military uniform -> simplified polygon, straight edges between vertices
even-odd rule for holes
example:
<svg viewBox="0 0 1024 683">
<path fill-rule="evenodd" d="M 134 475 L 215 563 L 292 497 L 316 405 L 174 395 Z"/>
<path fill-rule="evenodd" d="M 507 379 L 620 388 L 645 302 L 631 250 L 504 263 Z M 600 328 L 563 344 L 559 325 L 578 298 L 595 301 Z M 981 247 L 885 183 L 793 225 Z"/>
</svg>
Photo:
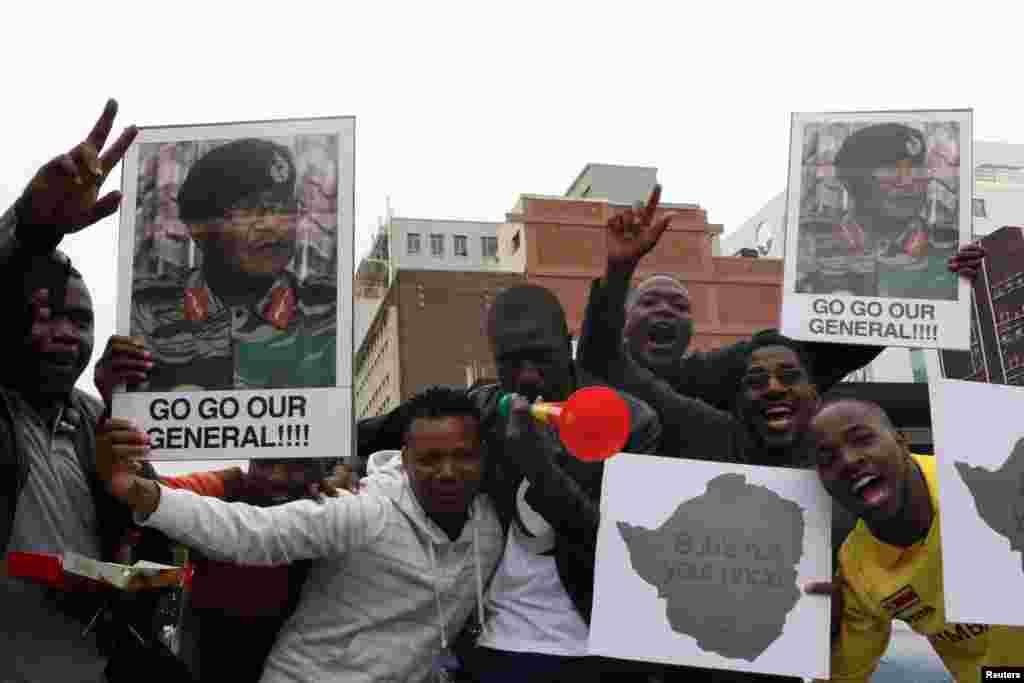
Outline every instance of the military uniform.
<svg viewBox="0 0 1024 683">
<path fill-rule="evenodd" d="M 955 227 L 931 226 L 921 216 L 887 231 L 868 231 L 861 227 L 850 215 L 839 221 L 810 220 L 801 226 L 802 253 L 800 259 L 815 264 L 804 271 L 808 273 L 798 284 L 797 291 L 809 293 L 844 293 L 865 296 L 896 297 L 931 299 L 956 299 L 957 278 L 948 271 L 947 262 L 958 250 L 958 234 Z"/>
<path fill-rule="evenodd" d="M 282 265 L 265 294 L 244 304 L 228 304 L 213 292 L 201 267 L 182 276 L 135 280 L 133 291 L 131 334 L 143 336 L 156 361 L 142 390 L 325 387 L 336 385 L 337 328 L 336 323 L 337 284 L 333 278 L 318 275 L 301 281 Z M 290 149 L 271 141 L 249 138 L 231 141 L 207 151 L 191 168 L 178 194 L 178 217 L 205 236 L 197 242 L 207 259 L 210 248 L 216 255 L 229 231 L 223 224 L 244 220 L 231 212 L 291 213 L 298 208 L 295 196 L 296 170 Z M 216 260 L 206 266 L 241 268 Z"/>
<path fill-rule="evenodd" d="M 816 197 L 806 198 L 801 213 L 799 258 L 800 272 L 806 274 L 797 285 L 797 291 L 808 293 L 842 293 L 870 296 L 934 299 L 956 299 L 957 277 L 948 271 L 947 260 L 958 250 L 957 199 L 955 191 L 928 176 L 928 189 L 921 196 L 921 206 L 914 216 L 899 218 L 865 210 L 858 206 L 873 194 L 875 199 L 885 194 L 872 174 L 876 169 L 904 163 L 918 169 L 924 169 L 927 153 L 924 135 L 916 129 L 900 124 L 878 124 L 861 129 L 846 138 L 834 161 L 838 179 L 822 193 L 829 201 Z M 844 188 L 853 199 L 854 209 L 845 211 L 834 200 Z"/>
<path fill-rule="evenodd" d="M 137 282 L 133 296 L 131 334 L 144 336 L 156 364 L 142 390 L 270 388 L 336 386 L 336 282 L 326 278 L 312 278 L 300 283 L 292 272 L 283 272 L 274 285 L 255 304 L 230 306 L 221 301 L 206 284 L 200 269 L 194 269 L 183 279 L 159 278 Z"/>
</svg>

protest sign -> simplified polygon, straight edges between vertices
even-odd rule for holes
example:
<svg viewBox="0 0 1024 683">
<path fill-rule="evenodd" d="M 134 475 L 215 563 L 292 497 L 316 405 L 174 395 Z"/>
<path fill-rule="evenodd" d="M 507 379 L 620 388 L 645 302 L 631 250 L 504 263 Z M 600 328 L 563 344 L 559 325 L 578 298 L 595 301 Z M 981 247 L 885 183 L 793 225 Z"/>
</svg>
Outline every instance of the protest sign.
<svg viewBox="0 0 1024 683">
<path fill-rule="evenodd" d="M 1007 598 L 1024 592 L 1024 432 L 1019 419 L 1020 407 L 1024 399 L 1024 388 L 940 378 L 930 383 L 932 421 L 935 438 L 941 526 L 943 582 L 947 623 L 1024 625 L 1024 617 L 1016 600 Z"/>
<path fill-rule="evenodd" d="M 970 111 L 919 111 L 909 112 L 793 114 L 787 198 L 782 333 L 797 339 L 871 345 L 968 349 L 969 285 L 947 269 L 947 260 L 971 240 L 972 135 Z"/>
<path fill-rule="evenodd" d="M 605 463 L 589 648 L 591 654 L 680 665 L 828 679 L 829 667 L 829 599 L 802 593 L 804 583 L 831 578 L 830 501 L 815 472 L 622 454 Z"/>
<path fill-rule="evenodd" d="M 939 376 L 950 378 L 1011 385 L 1024 385 L 1024 264 L 1024 229 L 1013 226 L 1005 226 L 981 239 L 980 243 L 986 250 L 986 256 L 972 290 L 970 351 L 957 351 L 943 350 L 938 353 Z"/>
<path fill-rule="evenodd" d="M 277 457 L 345 457 L 351 444 L 354 118 L 336 118 L 143 128 L 125 158 L 119 251 L 117 334 L 142 337 L 155 362 L 146 382 L 115 392 L 113 414 L 131 419 L 151 436 L 153 460 L 184 460 Z"/>
</svg>

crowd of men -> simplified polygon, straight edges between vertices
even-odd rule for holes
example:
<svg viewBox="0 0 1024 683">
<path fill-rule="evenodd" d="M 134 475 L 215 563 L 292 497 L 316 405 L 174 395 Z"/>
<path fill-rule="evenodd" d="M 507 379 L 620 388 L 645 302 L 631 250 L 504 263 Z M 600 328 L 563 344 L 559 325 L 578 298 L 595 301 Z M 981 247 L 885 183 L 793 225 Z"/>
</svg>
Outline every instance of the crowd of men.
<svg viewBox="0 0 1024 683">
<path fill-rule="evenodd" d="M 198 553 L 181 643 L 169 649 L 152 631 L 161 591 L 117 592 L 66 582 L 60 586 L 0 574 L 0 681 L 238 680 L 243 681 L 760 681 L 778 677 L 593 657 L 587 651 L 603 464 L 571 457 L 554 432 L 528 414 L 533 400 L 562 401 L 581 386 L 607 385 L 619 390 L 631 413 L 627 453 L 816 470 L 836 505 L 837 573 L 805 588 L 833 602 L 833 680 L 867 681 L 886 648 L 893 618 L 880 600 L 909 584 L 923 607 L 909 625 L 928 639 L 958 681 L 979 681 L 981 665 L 1024 664 L 1024 630 L 996 626 L 966 629 L 962 638 L 946 640 L 933 458 L 915 455 L 879 406 L 856 401 L 822 402 L 821 395 L 850 372 L 870 362 L 881 348 L 795 342 L 771 330 L 712 353 L 690 353 L 691 300 L 683 282 L 667 273 L 631 285 L 635 271 L 672 220 L 658 209 L 660 188 L 643 204 L 617 214 L 607 225 L 608 268 L 592 287 L 576 358 L 563 308 L 552 292 L 534 285 L 515 286 L 497 295 L 483 320 L 498 372 L 497 384 L 466 389 L 433 386 L 383 416 L 358 423 L 358 450 L 346 468 L 332 468 L 340 453 L 317 453 L 314 461 L 253 462 L 248 468 L 161 479 L 146 460 L 150 438 L 125 419 L 108 417 L 112 391 L 118 385 L 188 386 L 167 365 L 191 366 L 221 387 L 321 385 L 333 383 L 303 359 L 324 352 L 320 332 L 334 316 L 330 298 L 303 298 L 286 274 L 289 232 L 274 211 L 288 211 L 295 173 L 285 152 L 267 143 L 218 147 L 197 163 L 200 179 L 183 185 L 179 201 L 213 262 L 230 265 L 247 276 L 246 287 L 232 289 L 199 270 L 182 283 L 154 283 L 153 295 L 137 301 L 134 322 L 144 331 L 165 327 L 171 343 L 155 357 L 144 338 L 113 337 L 97 365 L 95 381 L 106 406 L 74 387 L 94 347 L 92 307 L 86 283 L 57 247 L 65 235 L 88 227 L 117 210 L 121 193 L 98 194 L 101 185 L 137 135 L 131 126 L 106 148 L 117 109 L 112 100 L 84 142 L 44 165 L 0 224 L 0 263 L 15 320 L 1 338 L 9 354 L 0 383 L 1 538 L 5 552 L 76 553 L 99 559 L 169 561 L 173 541 Z M 260 372 L 259 353 L 278 353 L 274 335 L 284 335 L 298 376 Z M 948 270 L 973 279 L 985 252 L 971 245 L 949 259 Z M 236 178 L 220 199 L 201 179 Z M 241 325 L 211 323 L 232 307 L 244 310 Z M 255 348 L 243 367 L 233 345 Z M 516 394 L 507 415 L 497 407 L 500 396 Z M 267 221 L 267 229 L 238 229 L 238 222 Z M 190 347 L 180 335 L 192 326 L 200 336 Z M 266 162 L 238 163 L 254 153 Z M 255 179 L 237 179 L 255 166 Z"/>
</svg>

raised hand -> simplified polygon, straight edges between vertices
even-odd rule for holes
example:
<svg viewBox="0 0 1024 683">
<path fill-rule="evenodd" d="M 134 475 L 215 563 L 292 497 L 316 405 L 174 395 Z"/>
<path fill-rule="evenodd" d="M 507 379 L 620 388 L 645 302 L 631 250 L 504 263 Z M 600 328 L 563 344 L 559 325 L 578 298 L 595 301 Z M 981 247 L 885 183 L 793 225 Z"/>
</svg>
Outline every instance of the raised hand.
<svg viewBox="0 0 1024 683">
<path fill-rule="evenodd" d="M 662 189 L 660 185 L 655 185 L 645 206 L 638 202 L 638 206 L 617 213 L 608 221 L 606 233 L 607 261 L 610 267 L 625 267 L 634 268 L 639 262 L 657 243 L 672 219 L 673 215 L 666 215 L 655 221 L 654 217 L 659 203 Z"/>
<path fill-rule="evenodd" d="M 64 234 L 74 233 L 114 213 L 121 202 L 121 193 L 115 190 L 99 198 L 99 189 L 110 172 L 122 158 L 137 135 L 137 127 L 128 126 L 111 146 L 103 152 L 119 106 L 114 99 L 109 99 L 101 115 L 85 139 L 66 153 L 56 157 L 39 169 L 24 191 L 18 205 L 18 223 L 31 233 L 28 237 L 52 248 Z"/>
<path fill-rule="evenodd" d="M 948 269 L 953 272 L 973 282 L 977 276 L 981 269 L 983 260 L 987 254 L 986 250 L 978 243 L 972 243 L 961 248 L 958 253 L 948 260 Z"/>
<path fill-rule="evenodd" d="M 314 496 L 337 497 L 344 493 L 359 493 L 359 480 L 346 464 L 337 464 L 332 473 L 312 485 Z"/>
<path fill-rule="evenodd" d="M 113 388 L 118 386 L 139 384 L 145 381 L 149 371 L 154 365 L 151 353 L 146 350 L 145 341 L 142 337 L 134 337 L 113 335 L 108 341 L 105 351 L 95 366 L 94 375 L 94 383 L 109 411 L 111 406 Z"/>
</svg>

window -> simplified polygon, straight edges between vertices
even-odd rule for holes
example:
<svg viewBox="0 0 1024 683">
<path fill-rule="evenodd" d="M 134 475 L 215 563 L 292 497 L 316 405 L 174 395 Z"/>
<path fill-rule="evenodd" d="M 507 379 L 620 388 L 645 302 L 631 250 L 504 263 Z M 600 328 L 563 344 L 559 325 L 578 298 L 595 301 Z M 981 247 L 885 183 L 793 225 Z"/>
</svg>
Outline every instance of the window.
<svg viewBox="0 0 1024 683">
<path fill-rule="evenodd" d="M 430 234 L 431 255 L 437 257 L 443 257 L 444 253 L 444 234 Z"/>
<path fill-rule="evenodd" d="M 468 253 L 467 236 L 463 235 L 454 235 L 453 240 L 453 250 L 455 255 L 461 257 L 467 257 Z"/>
<path fill-rule="evenodd" d="M 773 231 L 771 225 L 766 222 L 762 221 L 756 228 L 755 238 L 757 251 L 764 256 L 768 255 L 771 250 L 773 242 Z"/>
<path fill-rule="evenodd" d="M 512 239 L 512 245 L 511 252 L 515 253 L 519 250 L 520 246 L 521 240 L 520 232 L 516 232 Z"/>
<path fill-rule="evenodd" d="M 986 203 L 984 199 L 978 198 L 974 198 L 972 203 L 973 205 L 973 216 L 980 218 L 986 218 L 987 214 Z"/>
<path fill-rule="evenodd" d="M 419 254 L 421 250 L 420 233 L 409 233 L 407 236 L 407 253 L 411 255 L 414 254 Z"/>
<path fill-rule="evenodd" d="M 484 259 L 497 259 L 497 237 L 491 236 L 481 236 L 481 251 Z"/>
</svg>

